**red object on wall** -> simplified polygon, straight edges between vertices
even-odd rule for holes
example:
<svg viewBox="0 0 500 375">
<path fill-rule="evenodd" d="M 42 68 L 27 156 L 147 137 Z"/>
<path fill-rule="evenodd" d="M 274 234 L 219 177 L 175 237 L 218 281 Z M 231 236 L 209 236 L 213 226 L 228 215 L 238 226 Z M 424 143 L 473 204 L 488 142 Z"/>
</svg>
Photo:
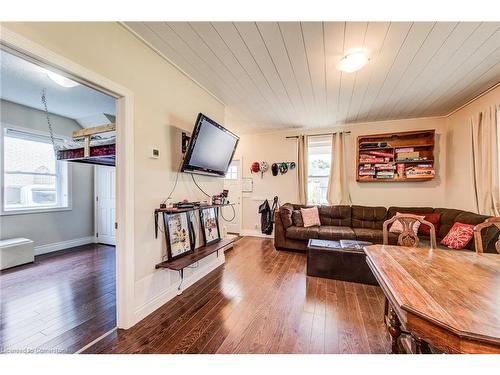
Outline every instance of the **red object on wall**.
<svg viewBox="0 0 500 375">
<path fill-rule="evenodd" d="M 258 173 L 260 170 L 260 163 L 258 162 L 253 162 L 250 169 L 252 173 Z"/>
</svg>

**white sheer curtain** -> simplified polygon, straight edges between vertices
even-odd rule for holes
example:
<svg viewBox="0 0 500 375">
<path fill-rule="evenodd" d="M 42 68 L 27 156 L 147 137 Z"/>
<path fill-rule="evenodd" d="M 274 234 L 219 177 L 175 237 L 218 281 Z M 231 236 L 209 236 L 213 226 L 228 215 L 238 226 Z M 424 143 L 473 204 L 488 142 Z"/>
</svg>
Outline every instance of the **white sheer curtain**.
<svg viewBox="0 0 500 375">
<path fill-rule="evenodd" d="M 345 133 L 341 132 L 332 134 L 332 155 L 330 175 L 328 185 L 327 198 L 330 205 L 335 205 L 344 204 L 349 205 L 351 201 L 350 195 L 347 182 L 345 152 Z"/>
<path fill-rule="evenodd" d="M 308 198 L 307 194 L 308 190 L 308 137 L 304 135 L 299 135 L 297 140 L 298 148 L 297 166 L 298 186 L 298 200 L 300 204 L 308 204 Z"/>
<path fill-rule="evenodd" d="M 499 114 L 498 106 L 491 106 L 477 115 L 471 117 L 472 142 L 473 152 L 474 181 L 477 209 L 480 214 L 498 216 L 500 207 L 499 203 L 500 199 L 499 182 L 498 128 Z"/>
</svg>

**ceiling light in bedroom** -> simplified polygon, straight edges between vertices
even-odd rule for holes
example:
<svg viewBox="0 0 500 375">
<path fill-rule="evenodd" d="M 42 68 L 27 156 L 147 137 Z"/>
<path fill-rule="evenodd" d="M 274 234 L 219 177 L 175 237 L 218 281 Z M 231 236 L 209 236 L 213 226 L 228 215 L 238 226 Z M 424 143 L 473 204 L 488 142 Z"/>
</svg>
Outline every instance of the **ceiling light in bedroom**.
<svg viewBox="0 0 500 375">
<path fill-rule="evenodd" d="M 70 79 L 53 72 L 47 70 L 47 73 L 48 77 L 58 84 L 63 87 L 70 88 L 75 87 L 79 85 L 80 84 Z"/>
<path fill-rule="evenodd" d="M 340 61 L 338 67 L 341 71 L 349 73 L 357 71 L 363 67 L 369 60 L 366 51 L 358 51 L 347 54 Z"/>
</svg>

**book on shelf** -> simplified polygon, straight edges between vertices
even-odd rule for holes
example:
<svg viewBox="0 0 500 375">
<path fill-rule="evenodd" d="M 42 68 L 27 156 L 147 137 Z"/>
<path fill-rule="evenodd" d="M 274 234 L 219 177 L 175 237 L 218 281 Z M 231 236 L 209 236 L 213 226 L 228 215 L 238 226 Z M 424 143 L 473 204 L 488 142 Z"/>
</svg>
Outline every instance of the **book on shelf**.
<svg viewBox="0 0 500 375">
<path fill-rule="evenodd" d="M 395 150 L 395 153 L 403 153 L 414 152 L 414 148 L 412 147 L 404 147 L 400 148 L 396 148 Z"/>
<path fill-rule="evenodd" d="M 421 157 L 405 158 L 401 158 L 399 157 L 395 160 L 398 162 L 411 162 L 426 161 L 427 159 L 427 157 Z"/>
<path fill-rule="evenodd" d="M 394 177 L 394 175 L 378 175 L 377 173 L 376 178 L 379 179 L 393 179 Z"/>
<path fill-rule="evenodd" d="M 393 156 L 393 154 L 391 153 L 376 151 L 370 151 L 368 154 L 377 156 L 386 157 L 392 158 Z"/>
<path fill-rule="evenodd" d="M 420 153 L 418 151 L 416 152 L 402 152 L 396 153 L 397 157 L 397 159 L 411 159 L 420 157 Z"/>
</svg>

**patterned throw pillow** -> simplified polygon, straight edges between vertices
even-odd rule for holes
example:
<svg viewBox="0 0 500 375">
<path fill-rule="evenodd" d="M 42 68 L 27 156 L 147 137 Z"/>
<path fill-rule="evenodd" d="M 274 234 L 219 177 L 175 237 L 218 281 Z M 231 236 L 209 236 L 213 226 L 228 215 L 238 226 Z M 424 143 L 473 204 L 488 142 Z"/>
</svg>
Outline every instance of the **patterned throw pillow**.
<svg viewBox="0 0 500 375">
<path fill-rule="evenodd" d="M 304 226 L 305 227 L 319 226 L 321 225 L 320 221 L 318 208 L 315 206 L 316 207 L 306 208 L 302 208 L 300 209 Z"/>
<path fill-rule="evenodd" d="M 473 231 L 474 225 L 455 222 L 450 230 L 440 243 L 452 249 L 462 249 L 466 247 L 473 237 Z"/>
<path fill-rule="evenodd" d="M 403 231 L 403 224 L 398 220 L 396 220 L 392 225 L 389 230 L 389 232 L 394 233 L 402 233 Z M 421 224 L 419 221 L 415 221 L 413 225 L 413 231 L 416 235 L 418 232 L 419 228 Z M 397 217 L 398 216 L 405 215 L 398 212 L 397 211 L 396 216 Z M 424 216 L 418 216 L 422 219 L 424 219 Z"/>
</svg>

